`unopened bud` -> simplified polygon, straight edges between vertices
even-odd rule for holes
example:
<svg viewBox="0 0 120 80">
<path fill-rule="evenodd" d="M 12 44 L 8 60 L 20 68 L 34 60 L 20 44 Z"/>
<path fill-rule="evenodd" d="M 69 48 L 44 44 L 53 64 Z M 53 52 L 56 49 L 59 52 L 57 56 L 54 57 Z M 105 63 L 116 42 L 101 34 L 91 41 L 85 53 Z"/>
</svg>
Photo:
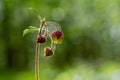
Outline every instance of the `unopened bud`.
<svg viewBox="0 0 120 80">
<path fill-rule="evenodd" d="M 46 41 L 45 37 L 43 35 L 39 34 L 38 35 L 36 42 L 39 43 L 45 43 Z"/>
<path fill-rule="evenodd" d="M 55 53 L 53 51 L 50 47 L 46 47 L 44 50 L 44 56 L 48 57 L 46 56 L 51 56 Z"/>
</svg>

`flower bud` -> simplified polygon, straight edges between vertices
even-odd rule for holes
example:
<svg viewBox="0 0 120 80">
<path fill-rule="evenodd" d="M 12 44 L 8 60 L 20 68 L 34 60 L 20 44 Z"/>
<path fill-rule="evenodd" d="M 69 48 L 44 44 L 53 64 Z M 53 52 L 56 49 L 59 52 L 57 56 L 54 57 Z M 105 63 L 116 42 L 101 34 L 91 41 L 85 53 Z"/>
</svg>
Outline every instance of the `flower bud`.
<svg viewBox="0 0 120 80">
<path fill-rule="evenodd" d="M 46 41 L 45 37 L 43 35 L 39 34 L 38 35 L 36 42 L 39 43 L 45 43 Z"/>
<path fill-rule="evenodd" d="M 48 57 L 46 56 L 52 56 L 54 53 L 50 47 L 46 47 L 44 50 L 44 56 Z"/>
<path fill-rule="evenodd" d="M 51 33 L 53 43 L 58 44 L 62 43 L 64 36 L 63 32 L 59 30 L 56 30 Z"/>
</svg>

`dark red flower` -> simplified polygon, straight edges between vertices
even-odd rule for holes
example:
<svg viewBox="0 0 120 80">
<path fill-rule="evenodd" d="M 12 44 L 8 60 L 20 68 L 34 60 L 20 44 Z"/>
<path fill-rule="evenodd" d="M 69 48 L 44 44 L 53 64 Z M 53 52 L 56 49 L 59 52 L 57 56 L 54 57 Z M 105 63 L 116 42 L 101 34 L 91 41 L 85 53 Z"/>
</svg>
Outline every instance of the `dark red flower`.
<svg viewBox="0 0 120 80">
<path fill-rule="evenodd" d="M 46 47 L 44 50 L 44 56 L 47 56 L 45 57 L 53 55 L 54 53 L 50 47 Z"/>
<path fill-rule="evenodd" d="M 38 33 L 37 41 L 35 42 L 40 43 L 45 43 L 46 41 L 45 37 L 43 35 L 39 34 Z"/>
<path fill-rule="evenodd" d="M 51 33 L 53 43 L 58 44 L 62 43 L 64 36 L 63 32 L 59 30 L 56 30 Z"/>
</svg>

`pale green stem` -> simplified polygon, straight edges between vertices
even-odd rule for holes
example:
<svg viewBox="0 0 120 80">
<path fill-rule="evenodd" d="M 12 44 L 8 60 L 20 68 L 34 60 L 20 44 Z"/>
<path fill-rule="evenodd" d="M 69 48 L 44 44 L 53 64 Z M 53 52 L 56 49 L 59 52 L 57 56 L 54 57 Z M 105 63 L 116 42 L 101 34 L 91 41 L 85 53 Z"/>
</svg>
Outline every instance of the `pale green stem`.
<svg viewBox="0 0 120 80">
<path fill-rule="evenodd" d="M 35 74 L 36 80 L 40 80 L 39 77 L 39 45 L 40 44 L 36 43 L 36 48 L 35 61 Z"/>
</svg>

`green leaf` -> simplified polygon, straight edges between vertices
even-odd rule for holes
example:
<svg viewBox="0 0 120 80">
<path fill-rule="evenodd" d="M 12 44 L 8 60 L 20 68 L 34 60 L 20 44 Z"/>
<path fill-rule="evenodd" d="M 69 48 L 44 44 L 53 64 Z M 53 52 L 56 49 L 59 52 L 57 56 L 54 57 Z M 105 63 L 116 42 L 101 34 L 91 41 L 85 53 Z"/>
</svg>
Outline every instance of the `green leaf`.
<svg viewBox="0 0 120 80">
<path fill-rule="evenodd" d="M 23 31 L 23 36 L 24 36 L 29 33 L 37 32 L 39 29 L 38 28 L 33 26 L 29 26 L 29 28 L 24 30 Z"/>
<path fill-rule="evenodd" d="M 30 26 L 27 28 L 32 29 L 38 29 L 38 28 L 34 26 Z"/>
</svg>

